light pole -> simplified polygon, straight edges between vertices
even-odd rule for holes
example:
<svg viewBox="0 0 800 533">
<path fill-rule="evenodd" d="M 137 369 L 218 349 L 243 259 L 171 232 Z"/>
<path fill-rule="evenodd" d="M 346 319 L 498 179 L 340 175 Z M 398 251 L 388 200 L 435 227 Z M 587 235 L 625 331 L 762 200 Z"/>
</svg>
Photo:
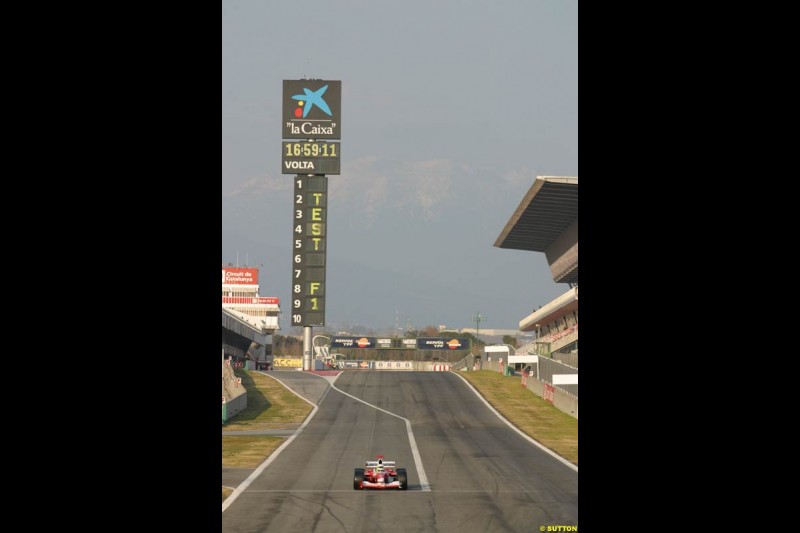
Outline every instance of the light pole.
<svg viewBox="0 0 800 533">
<path fill-rule="evenodd" d="M 474 316 L 472 320 L 477 323 L 476 324 L 476 339 L 479 343 L 479 325 L 483 318 L 486 318 L 481 316 L 480 312 L 479 312 Z"/>
<path fill-rule="evenodd" d="M 476 345 L 479 344 L 479 325 L 482 319 L 486 317 L 481 316 L 480 312 L 479 312 L 473 317 L 472 321 L 476 322 Z M 482 370 L 483 363 L 483 359 L 481 356 L 481 368 Z M 478 345 L 475 349 L 479 349 Z"/>
</svg>

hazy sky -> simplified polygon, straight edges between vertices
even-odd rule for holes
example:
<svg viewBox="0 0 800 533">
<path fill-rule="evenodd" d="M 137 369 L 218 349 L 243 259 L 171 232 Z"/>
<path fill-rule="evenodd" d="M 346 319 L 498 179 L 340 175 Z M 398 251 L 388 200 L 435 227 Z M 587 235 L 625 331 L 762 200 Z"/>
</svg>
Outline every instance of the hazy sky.
<svg viewBox="0 0 800 533">
<path fill-rule="evenodd" d="M 341 80 L 341 174 L 328 176 L 328 226 L 326 326 L 385 328 L 444 324 L 451 328 L 475 327 L 474 315 L 481 312 L 481 328 L 516 329 L 521 318 L 569 288 L 553 281 L 543 253 L 500 249 L 492 246 L 537 175 L 578 176 L 578 1 L 574 0 L 346 0 L 293 2 L 266 0 L 222 0 L 222 262 L 260 267 L 260 295 L 280 297 L 283 332 L 289 334 L 293 175 L 281 173 L 282 80 L 316 79 Z"/>
</svg>

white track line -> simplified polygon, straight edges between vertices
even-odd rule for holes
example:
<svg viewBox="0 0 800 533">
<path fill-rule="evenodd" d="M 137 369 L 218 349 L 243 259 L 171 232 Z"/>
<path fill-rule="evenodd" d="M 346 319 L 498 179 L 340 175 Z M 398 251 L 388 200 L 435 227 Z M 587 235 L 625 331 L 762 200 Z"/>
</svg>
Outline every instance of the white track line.
<svg viewBox="0 0 800 533">
<path fill-rule="evenodd" d="M 287 438 L 287 440 L 273 452 L 269 456 L 266 460 L 253 471 L 225 500 L 222 504 L 222 513 L 226 510 L 238 497 L 263 471 L 303 430 L 315 415 L 318 409 L 317 405 L 298 394 L 279 380 L 262 372 L 258 372 L 269 377 L 281 384 L 295 395 L 312 405 L 313 409 L 311 413 L 293 435 Z"/>
<path fill-rule="evenodd" d="M 417 471 L 422 491 L 430 491 L 430 485 L 427 478 L 413 433 L 410 421 L 401 416 L 369 403 L 339 389 L 331 381 L 331 387 L 343 394 L 382 412 L 401 419 L 405 421 L 409 442 L 415 463 L 415 467 Z"/>
<path fill-rule="evenodd" d="M 280 380 L 263 372 L 258 372 L 273 379 L 297 396 L 313 406 L 312 412 L 294 434 L 290 437 L 279 447 L 240 484 L 222 504 L 223 513 L 252 482 L 255 478 L 259 476 L 268 465 L 300 434 L 317 412 L 318 406 L 293 390 Z M 351 395 L 335 387 L 334 383 L 341 373 L 341 372 L 331 379 L 323 376 L 317 376 L 330 382 L 330 388 L 335 389 L 341 393 L 369 406 L 405 421 L 410 445 L 419 477 L 422 491 L 431 491 L 413 434 L 409 420 Z M 320 404 L 330 390 L 326 390 L 320 398 Z"/>
<path fill-rule="evenodd" d="M 291 442 L 305 427 L 316 413 L 318 409 L 317 405 L 300 395 L 276 378 L 268 374 L 259 372 L 274 379 L 290 391 L 313 406 L 313 411 L 295 433 L 290 437 L 265 460 L 246 480 L 242 482 L 222 504 L 223 513 L 233 502 L 250 484 Z M 369 403 L 346 392 L 336 387 L 334 383 L 341 373 L 330 379 L 322 376 L 318 376 L 329 381 L 332 388 L 343 394 L 382 412 L 401 419 L 405 422 L 409 441 L 419 478 L 422 491 L 431 491 L 430 487 L 413 433 L 410 421 L 406 418 Z M 495 415 L 521 436 L 545 452 L 577 472 L 578 467 L 541 444 L 524 433 L 505 418 L 462 376 L 456 372 L 451 372 L 459 377 Z M 320 399 L 320 403 L 327 393 L 327 390 Z"/>
<path fill-rule="evenodd" d="M 499 418 L 520 435 L 527 440 L 575 471 L 578 472 L 578 467 L 566 459 L 560 456 L 540 443 L 533 439 L 511 423 L 492 406 L 469 382 L 468 380 L 456 372 L 450 372 L 456 375 L 465 382 L 489 409 L 495 413 L 498 418 Z"/>
</svg>

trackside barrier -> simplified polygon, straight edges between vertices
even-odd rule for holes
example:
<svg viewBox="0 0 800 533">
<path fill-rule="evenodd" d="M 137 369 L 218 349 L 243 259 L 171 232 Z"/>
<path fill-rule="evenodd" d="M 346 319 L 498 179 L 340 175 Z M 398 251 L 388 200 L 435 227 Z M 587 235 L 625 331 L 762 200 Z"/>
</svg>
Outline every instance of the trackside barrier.
<svg viewBox="0 0 800 533">
<path fill-rule="evenodd" d="M 241 383 L 241 378 L 237 377 L 233 367 L 230 363 L 230 358 L 223 363 L 222 372 L 222 396 L 224 400 L 222 414 L 223 422 L 227 421 L 247 406 L 247 392 L 245 388 Z"/>
<path fill-rule="evenodd" d="M 538 378 L 548 383 L 553 383 L 553 376 L 557 374 L 578 374 L 578 369 L 551 359 L 549 357 L 539 356 L 537 365 L 539 372 Z M 572 385 L 559 385 L 561 389 L 578 397 L 578 384 Z"/>
<path fill-rule="evenodd" d="M 223 422 L 225 422 L 234 416 L 239 412 L 246 408 L 247 404 L 247 397 L 245 393 L 233 399 L 227 400 L 225 404 L 223 404 Z"/>
<path fill-rule="evenodd" d="M 578 419 L 578 397 L 570 393 L 543 381 L 531 376 L 522 376 L 521 384 L 538 396 L 553 404 L 556 408 Z"/>
<path fill-rule="evenodd" d="M 386 361 L 364 360 L 344 360 L 340 358 L 335 361 L 335 368 L 339 370 L 369 370 L 392 371 L 445 371 L 466 370 L 463 360 L 459 363 L 438 363 L 427 361 Z M 274 356 L 272 362 L 274 371 L 291 370 L 301 370 L 302 357 L 294 356 Z M 505 372 L 506 366 L 502 366 L 500 372 Z M 326 369 L 323 364 L 317 370 Z M 512 369 L 509 374 L 514 374 Z"/>
<path fill-rule="evenodd" d="M 377 370 L 407 371 L 414 370 L 414 361 L 375 361 L 373 368 Z"/>
</svg>

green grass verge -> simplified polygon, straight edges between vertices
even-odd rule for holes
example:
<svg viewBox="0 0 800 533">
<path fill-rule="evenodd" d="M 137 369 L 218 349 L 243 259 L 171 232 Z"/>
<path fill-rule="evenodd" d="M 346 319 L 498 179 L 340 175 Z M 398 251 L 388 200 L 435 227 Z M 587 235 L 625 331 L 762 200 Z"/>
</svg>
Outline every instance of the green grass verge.
<svg viewBox="0 0 800 533">
<path fill-rule="evenodd" d="M 222 429 L 233 431 L 271 429 L 284 429 L 296 427 L 303 423 L 313 408 L 309 403 L 301 399 L 275 380 L 255 371 L 236 369 L 235 374 L 242 379 L 242 384 L 247 391 L 247 407 L 228 420 Z M 284 442 L 285 438 L 262 435 L 222 435 L 222 466 L 249 468 L 255 468 L 268 458 L 270 454 Z M 222 502 L 231 494 L 232 488 L 222 487 Z"/>
<path fill-rule="evenodd" d="M 263 435 L 222 435 L 222 466 L 250 468 L 254 468 L 261 464 L 267 457 L 285 441 L 285 438 Z"/>
<path fill-rule="evenodd" d="M 295 395 L 274 379 L 255 371 L 236 369 L 236 376 L 242 378 L 242 384 L 247 391 L 247 407 L 228 420 L 222 429 L 233 431 L 267 429 L 288 429 L 302 423 L 313 409 L 312 405 Z"/>
<path fill-rule="evenodd" d="M 543 445 L 574 464 L 578 465 L 578 420 L 560 410 L 521 385 L 520 376 L 504 376 L 496 371 L 483 370 L 458 373 L 471 383 L 489 403 L 508 420 L 523 432 Z"/>
</svg>

